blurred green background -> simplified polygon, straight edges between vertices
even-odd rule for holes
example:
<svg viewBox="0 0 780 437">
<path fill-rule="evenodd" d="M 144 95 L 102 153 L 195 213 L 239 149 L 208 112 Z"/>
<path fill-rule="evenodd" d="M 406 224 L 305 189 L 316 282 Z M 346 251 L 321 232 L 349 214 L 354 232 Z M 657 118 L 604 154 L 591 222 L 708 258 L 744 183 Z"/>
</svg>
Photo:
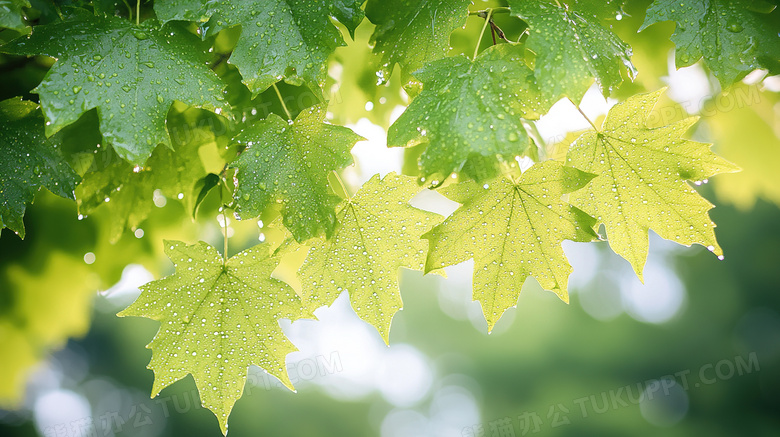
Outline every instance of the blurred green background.
<svg viewBox="0 0 780 437">
<path fill-rule="evenodd" d="M 668 123 L 692 113 L 703 118 L 691 136 L 715 144 L 715 150 L 744 168 L 742 173 L 717 177 L 696 189 L 717 206 L 711 213 L 726 257 L 722 262 L 702 247 L 684 248 L 652 236 L 645 285 L 634 277 L 629 266 L 604 244 L 564 244 L 574 270 L 570 283 L 571 303 L 567 306 L 529 279 L 517 304 L 488 336 L 478 303 L 471 302 L 471 263 L 447 269 L 448 279 L 402 271 L 403 310 L 394 318 L 389 349 L 374 330 L 355 317 L 343 296 L 330 308 L 317 310 L 318 321 L 300 321 L 282 326 L 301 351 L 289 356 L 289 369 L 298 393 L 290 392 L 253 367 L 244 397 L 237 403 L 229 420 L 231 436 L 522 436 L 603 436 L 778 435 L 780 428 L 780 186 L 780 80 L 755 74 L 725 93 L 701 64 L 678 71 L 670 63 L 672 26 L 656 26 L 637 34 L 648 1 L 629 1 L 620 18 L 606 18 L 604 22 L 634 47 L 638 78 L 617 91 L 615 99 L 669 85 L 661 122 Z M 221 248 L 217 194 L 208 196 L 194 223 L 180 202 L 155 195 L 153 211 L 137 233 L 127 232 L 116 246 L 106 242 L 112 216 L 103 210 L 79 220 L 74 203 L 41 192 L 25 217 L 28 237 L 23 241 L 4 229 L 0 242 L 0 375 L 21 375 L 0 385 L 0 395 L 19 390 L 25 395 L 14 408 L 0 409 L 0 436 L 218 436 L 219 430 L 214 414 L 200 407 L 192 378 L 188 377 L 149 400 L 153 374 L 145 368 L 151 353 L 144 348 L 157 330 L 156 323 L 141 319 L 118 319 L 114 314 L 132 301 L 140 284 L 173 271 L 161 253 L 162 239 L 204 240 Z M 395 74 L 386 87 L 377 85 L 368 40 L 372 27 L 364 22 L 350 46 L 337 50 L 331 70 L 331 121 L 351 126 L 370 141 L 356 146 L 357 167 L 346 170 L 345 179 L 353 189 L 377 171 L 397 170 L 415 155 L 384 148 L 383 132 L 407 100 Z M 41 80 L 51 60 L 0 55 L 0 100 L 19 95 L 35 100 L 30 91 Z M 566 135 L 588 125 L 570 108 L 557 107 L 538 124 L 554 157 L 572 139 Z M 254 221 L 231 221 L 231 253 L 275 236 Z M 470 52 L 482 20 L 473 17 L 452 36 L 453 53 Z M 271 96 L 263 94 L 253 101 L 239 91 L 233 106 L 254 117 L 253 107 L 282 112 Z M 594 119 L 602 116 L 611 103 L 594 91 L 580 105 Z M 497 22 L 510 37 L 519 35 L 524 25 L 518 20 L 498 15 Z M 240 90 L 232 66 L 219 73 Z M 282 86 L 284 94 L 307 93 L 295 86 Z M 190 114 L 192 126 L 207 115 Z M 501 2 L 476 2 L 475 10 Z M 2 41 L 17 36 L 2 30 Z M 427 199 L 433 210 L 443 205 Z"/>
</svg>

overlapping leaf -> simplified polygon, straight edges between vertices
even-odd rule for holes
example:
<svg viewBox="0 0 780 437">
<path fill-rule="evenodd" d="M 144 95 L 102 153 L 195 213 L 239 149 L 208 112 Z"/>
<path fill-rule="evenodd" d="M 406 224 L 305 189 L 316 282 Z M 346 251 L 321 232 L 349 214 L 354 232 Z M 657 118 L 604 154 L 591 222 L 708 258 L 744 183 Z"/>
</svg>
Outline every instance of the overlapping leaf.
<svg viewBox="0 0 780 437">
<path fill-rule="evenodd" d="M 534 277 L 543 288 L 555 292 L 563 301 L 568 302 L 567 283 L 572 269 L 565 257 L 561 244 L 563 240 L 587 242 L 596 239 L 593 218 L 563 202 L 561 196 L 583 187 L 593 176 L 551 160 L 531 167 L 514 183 L 501 176 L 485 186 L 470 181 L 448 186 L 441 190 L 443 195 L 463 205 L 441 224 L 422 236 L 429 241 L 425 272 L 474 259 L 473 299 L 480 302 L 490 331 L 506 310 L 516 305 L 523 284 L 529 276 Z"/>
<path fill-rule="evenodd" d="M 566 95 L 576 102 L 580 100 L 595 78 L 603 93 L 607 95 L 622 82 L 621 69 L 625 67 L 632 78 L 636 72 L 630 60 L 632 52 L 629 46 L 611 31 L 601 25 L 591 9 L 575 10 L 543 0 L 508 0 L 512 13 L 528 23 L 531 32 L 525 45 L 536 54 L 534 71 L 541 90 L 547 100 L 555 101 Z"/>
<path fill-rule="evenodd" d="M 44 133 L 44 119 L 36 103 L 14 98 L 0 102 L 0 229 L 6 226 L 24 238 L 25 232 L 23 218 L 27 205 L 33 201 L 36 192 L 43 186 L 53 193 L 66 198 L 74 199 L 74 190 L 79 178 L 75 171 L 66 163 L 56 140 L 47 139 Z"/>
<path fill-rule="evenodd" d="M 523 50 L 521 46 L 502 44 L 487 49 L 472 61 L 463 56 L 449 57 L 429 64 L 414 75 L 424 83 L 424 89 L 388 131 L 388 145 L 393 146 L 409 146 L 428 141 L 429 145 L 420 158 L 421 171 L 424 176 L 437 175 L 444 177 L 459 169 L 471 155 L 493 156 L 500 155 L 510 160 L 524 152 L 528 145 L 528 138 L 520 118 L 537 118 L 549 108 L 550 103 L 542 98 L 531 71 L 523 62 Z"/>
<path fill-rule="evenodd" d="M 292 389 L 285 365 L 285 355 L 296 350 L 283 333 L 278 323 L 281 318 L 295 319 L 309 315 L 301 306 L 300 299 L 291 287 L 270 277 L 279 262 L 268 254 L 267 248 L 259 246 L 241 252 L 223 263 L 221 255 L 212 247 L 202 242 L 195 245 L 166 241 L 166 252 L 176 267 L 176 274 L 145 285 L 139 299 L 118 315 L 150 318 L 161 323 L 160 329 L 148 347 L 153 353 L 149 366 L 155 373 L 153 397 L 164 388 L 189 374 L 193 376 L 203 404 L 216 414 L 223 432 L 227 434 L 227 420 L 234 403 L 241 397 L 250 364 L 258 365 Z"/>
<path fill-rule="evenodd" d="M 137 27 L 126 20 L 114 17 L 99 18 L 82 12 L 65 21 L 37 27 L 32 35 L 14 41 L 2 47 L 5 52 L 30 55 L 41 54 L 59 59 L 36 89 L 47 121 L 46 132 L 49 136 L 75 121 L 85 112 L 93 108 L 99 108 L 100 128 L 105 138 L 121 157 L 137 165 L 142 165 L 159 143 L 171 145 L 165 127 L 165 118 L 174 100 L 208 109 L 228 109 L 222 96 L 223 84 L 205 63 L 204 46 L 190 33 L 171 25 L 162 31 L 153 19 Z"/>
<path fill-rule="evenodd" d="M 426 63 L 444 57 L 449 46 L 449 39 L 452 31 L 464 25 L 468 15 L 468 6 L 472 0 L 368 0 L 366 7 L 366 17 L 377 26 L 372 39 L 375 45 L 375 52 L 381 54 L 383 65 L 380 78 L 388 78 L 395 64 L 399 64 L 405 72 L 412 73 Z"/>
<path fill-rule="evenodd" d="M 648 9 L 645 21 L 640 30 L 650 25 L 664 21 L 675 21 L 676 28 L 671 38 L 676 47 L 675 55 L 677 68 L 689 66 L 703 58 L 705 63 L 724 87 L 730 86 L 755 69 L 766 68 L 773 74 L 780 73 L 780 13 L 766 14 L 777 6 L 753 0 L 656 0 Z"/>
<path fill-rule="evenodd" d="M 698 194 L 686 181 L 701 181 L 719 173 L 738 171 L 737 167 L 708 150 L 710 145 L 687 140 L 682 137 L 698 119 L 693 117 L 660 128 L 648 128 L 646 123 L 664 89 L 652 93 L 636 95 L 609 110 L 601 132 L 586 132 L 571 145 L 567 155 L 567 164 L 586 172 L 598 175 L 585 188 L 570 195 L 570 202 L 596 218 L 605 225 L 608 239 L 613 250 L 630 262 L 640 279 L 648 253 L 648 230 L 652 229 L 661 237 L 686 245 L 697 243 L 707 247 L 717 255 L 723 255 L 714 235 L 715 224 L 710 220 L 708 212 L 712 205 Z"/>
<path fill-rule="evenodd" d="M 322 305 L 330 305 L 344 291 L 348 292 L 352 306 L 360 318 L 376 327 L 385 341 L 389 342 L 389 332 L 392 319 L 396 312 L 401 309 L 402 303 L 398 282 L 399 268 L 422 269 L 424 265 L 426 245 L 419 237 L 440 221 L 441 217 L 436 214 L 414 208 L 407 202 L 420 191 L 413 178 L 391 173 L 382 179 L 377 174 L 361 188 L 353 199 L 342 202 L 337 213 L 339 224 L 333 236 L 327 240 L 321 238 L 312 240 L 308 255 L 299 273 L 302 280 L 304 305 L 313 310 Z"/>
<path fill-rule="evenodd" d="M 358 1 L 338 0 L 233 0 L 216 2 L 205 0 L 175 0 L 155 3 L 155 10 L 162 21 L 189 20 L 204 23 L 206 36 L 237 25 L 241 25 L 241 36 L 228 60 L 240 70 L 244 82 L 255 96 L 283 78 L 294 83 L 306 82 L 313 91 L 319 93 L 327 73 L 327 57 L 339 46 L 344 44 L 343 38 L 328 17 L 333 15 L 346 21 L 345 25 L 352 31 L 361 17 Z"/>
<path fill-rule="evenodd" d="M 159 146 L 144 166 L 134 166 L 119 158 L 113 150 L 102 147 L 94 153 L 90 153 L 89 169 L 83 176 L 83 181 L 76 189 L 76 198 L 80 214 L 89 215 L 100 209 L 107 210 L 111 220 L 109 235 L 112 242 L 118 241 L 126 229 L 134 230 L 148 217 L 152 210 L 155 190 L 159 190 L 159 194 L 182 202 L 189 213 L 194 209 L 198 193 L 195 192 L 195 184 L 208 174 L 199 154 L 201 148 L 208 145 L 214 146 L 217 139 L 214 132 L 206 126 L 194 126 L 183 124 L 185 119 L 193 122 L 206 119 L 181 117 L 189 112 L 176 116 L 178 123 L 173 124 L 175 134 L 172 137 L 173 150 L 165 146 Z"/>
<path fill-rule="evenodd" d="M 0 0 L 0 28 L 7 28 L 19 31 L 24 32 L 28 29 L 23 8 L 31 6 L 28 0 Z"/>
<path fill-rule="evenodd" d="M 277 202 L 281 203 L 284 224 L 299 242 L 324 232 L 330 238 L 336 226 L 336 214 L 334 208 L 340 199 L 329 191 L 327 178 L 330 172 L 347 166 L 353 162 L 350 151 L 354 144 L 362 138 L 347 128 L 324 123 L 325 109 L 324 105 L 317 105 L 301 112 L 292 124 L 273 114 L 242 131 L 234 140 L 247 148 L 233 165 L 237 168 L 238 187 L 235 193 L 238 213 L 244 218 L 257 217 L 269 206 Z"/>
</svg>

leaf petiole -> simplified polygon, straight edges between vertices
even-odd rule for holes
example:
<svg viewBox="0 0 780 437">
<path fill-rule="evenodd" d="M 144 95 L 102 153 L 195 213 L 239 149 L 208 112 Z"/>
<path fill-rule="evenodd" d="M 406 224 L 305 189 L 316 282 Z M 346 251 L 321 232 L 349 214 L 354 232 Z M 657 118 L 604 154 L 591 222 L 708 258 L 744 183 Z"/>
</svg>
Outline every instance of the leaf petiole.
<svg viewBox="0 0 780 437">
<path fill-rule="evenodd" d="M 571 98 L 567 97 L 567 100 L 569 100 L 583 117 L 593 128 L 596 132 L 600 132 L 600 131 L 596 126 L 584 112 Z"/>
<path fill-rule="evenodd" d="M 293 119 L 290 112 L 287 107 L 281 94 L 280 91 L 275 83 L 272 85 L 284 111 L 288 119 L 288 120 L 292 121 Z"/>
<path fill-rule="evenodd" d="M 478 38 L 476 44 L 473 56 L 472 55 L 472 60 L 475 60 L 480 48 L 481 42 L 485 32 L 491 20 L 492 15 L 495 9 L 487 9 L 487 14 L 483 17 L 485 18 L 485 22 L 481 30 Z"/>
</svg>

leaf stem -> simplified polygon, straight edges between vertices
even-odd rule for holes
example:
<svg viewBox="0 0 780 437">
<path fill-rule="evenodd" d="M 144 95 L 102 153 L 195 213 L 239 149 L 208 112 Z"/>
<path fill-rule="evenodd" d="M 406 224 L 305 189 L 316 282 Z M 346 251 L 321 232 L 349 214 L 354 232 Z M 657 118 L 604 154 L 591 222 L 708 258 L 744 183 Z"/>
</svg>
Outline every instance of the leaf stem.
<svg viewBox="0 0 780 437">
<path fill-rule="evenodd" d="M 133 21 L 133 11 L 132 7 L 128 2 L 127 0 L 122 0 L 124 4 L 128 11 L 128 16 L 129 20 Z"/>
<path fill-rule="evenodd" d="M 348 201 L 352 201 L 349 193 L 344 183 L 339 174 L 336 170 L 332 171 L 342 190 L 344 192 L 345 196 Z"/>
<path fill-rule="evenodd" d="M 140 25 L 140 10 L 141 0 L 137 0 L 136 7 L 136 25 Z"/>
<path fill-rule="evenodd" d="M 287 107 L 281 94 L 280 91 L 275 83 L 272 85 L 280 102 L 283 109 L 288 119 L 288 120 L 292 121 L 293 119 L 290 112 Z"/>
<path fill-rule="evenodd" d="M 475 60 L 480 48 L 481 42 L 485 32 L 491 20 L 491 18 L 495 10 L 491 8 L 486 10 L 487 12 L 484 17 L 485 21 L 482 28 L 476 43 L 476 45 L 472 59 Z"/>
<path fill-rule="evenodd" d="M 567 97 L 567 98 L 578 111 L 593 128 L 596 132 L 600 132 L 600 131 L 584 112 L 571 98 Z"/>
<path fill-rule="evenodd" d="M 220 191 L 220 210 L 223 219 L 222 223 L 223 231 L 223 267 L 226 267 L 228 256 L 228 221 L 226 212 L 227 208 L 224 202 L 224 191 L 222 184 L 221 182 L 219 187 Z"/>
</svg>

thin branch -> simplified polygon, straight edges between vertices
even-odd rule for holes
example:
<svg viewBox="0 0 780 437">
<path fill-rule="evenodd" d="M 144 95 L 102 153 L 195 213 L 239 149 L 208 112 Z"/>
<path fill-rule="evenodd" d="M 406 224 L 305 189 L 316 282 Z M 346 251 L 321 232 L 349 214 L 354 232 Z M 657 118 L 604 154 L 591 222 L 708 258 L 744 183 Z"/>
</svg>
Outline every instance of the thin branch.
<svg viewBox="0 0 780 437">
<path fill-rule="evenodd" d="M 140 25 L 140 10 L 141 0 L 137 0 L 136 9 L 136 25 Z"/>
</svg>

